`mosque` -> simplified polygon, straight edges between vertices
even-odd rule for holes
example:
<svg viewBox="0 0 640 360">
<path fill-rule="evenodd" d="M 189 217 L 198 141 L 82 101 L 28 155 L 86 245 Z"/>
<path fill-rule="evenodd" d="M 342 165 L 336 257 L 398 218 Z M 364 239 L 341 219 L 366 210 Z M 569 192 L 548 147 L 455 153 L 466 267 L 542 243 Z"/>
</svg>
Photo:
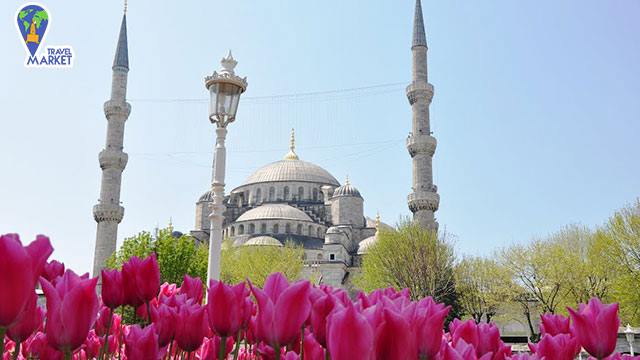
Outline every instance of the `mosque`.
<svg viewBox="0 0 640 360">
<path fill-rule="evenodd" d="M 230 191 L 223 199 L 224 208 L 223 236 L 232 240 L 234 246 L 282 246 L 289 241 L 304 247 L 305 275 L 317 277 L 323 283 L 335 286 L 347 286 L 371 245 L 376 242 L 378 231 L 385 226 L 378 217 L 374 220 L 364 215 L 364 196 L 348 179 L 342 184 L 328 171 L 318 165 L 302 160 L 296 152 L 294 134 L 292 129 L 289 151 L 284 158 L 257 169 L 241 184 Z M 109 256 L 116 250 L 117 228 L 124 215 L 124 209 L 120 201 L 120 193 L 122 173 L 127 164 L 128 156 L 123 150 L 124 127 L 132 108 L 126 99 L 129 66 L 126 13 L 122 20 L 113 66 L 111 99 L 105 103 L 104 110 L 107 121 L 107 141 L 99 156 L 102 178 L 99 202 L 94 206 L 93 213 L 97 226 L 93 275 L 99 274 Z M 412 110 L 412 130 L 407 139 L 406 145 L 412 160 L 413 179 L 410 193 L 406 201 L 415 221 L 425 228 L 437 231 L 438 225 L 434 215 L 438 208 L 440 199 L 433 181 L 432 162 L 437 142 L 430 129 L 429 107 L 433 97 L 433 87 L 427 80 L 427 45 L 421 4 L 421 0 L 416 0 L 411 47 L 412 61 L 412 81 L 405 90 Z M 207 242 L 210 237 L 210 216 L 213 199 L 212 191 L 206 191 L 197 201 L 195 207 L 195 225 L 190 234 L 198 241 Z"/>
</svg>

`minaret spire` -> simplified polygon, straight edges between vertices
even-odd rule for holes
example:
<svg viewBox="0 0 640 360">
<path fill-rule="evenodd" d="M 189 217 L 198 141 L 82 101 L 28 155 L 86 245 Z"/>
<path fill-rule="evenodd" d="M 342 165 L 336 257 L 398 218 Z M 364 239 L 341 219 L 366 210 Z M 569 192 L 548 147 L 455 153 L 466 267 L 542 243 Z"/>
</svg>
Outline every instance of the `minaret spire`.
<svg viewBox="0 0 640 360">
<path fill-rule="evenodd" d="M 412 49 L 412 59 L 413 65 L 412 82 L 407 88 L 407 96 L 412 109 L 412 131 L 407 140 L 407 148 L 412 158 L 413 178 L 412 192 L 408 197 L 408 205 L 414 216 L 414 221 L 425 228 L 437 231 L 438 225 L 433 214 L 438 210 L 440 198 L 437 192 L 437 188 L 433 183 L 432 162 L 437 143 L 436 139 L 431 135 L 429 107 L 433 98 L 434 88 L 428 81 L 427 46 L 422 9 L 421 0 L 416 0 L 413 29 Z"/>
<path fill-rule="evenodd" d="M 107 134 L 105 147 L 99 154 L 99 163 L 102 170 L 102 175 L 99 201 L 93 208 L 94 219 L 97 223 L 97 228 L 93 269 L 93 276 L 99 276 L 101 271 L 105 266 L 107 260 L 116 249 L 118 225 L 124 217 L 124 208 L 120 204 L 121 177 L 128 160 L 128 155 L 123 152 L 124 125 L 129 116 L 131 109 L 130 104 L 126 101 L 127 83 L 129 66 L 126 18 L 126 3 L 122 20 L 112 70 L 111 98 L 104 105 L 104 111 L 107 121 Z"/>
</svg>

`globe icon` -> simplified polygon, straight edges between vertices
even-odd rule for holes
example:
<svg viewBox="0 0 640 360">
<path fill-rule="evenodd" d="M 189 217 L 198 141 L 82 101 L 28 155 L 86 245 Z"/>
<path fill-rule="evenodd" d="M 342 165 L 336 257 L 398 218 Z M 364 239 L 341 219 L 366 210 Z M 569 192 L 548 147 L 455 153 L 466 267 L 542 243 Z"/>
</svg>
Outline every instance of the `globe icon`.
<svg viewBox="0 0 640 360">
<path fill-rule="evenodd" d="M 30 4 L 19 10 L 17 18 L 18 28 L 25 44 L 32 56 L 34 56 L 42 41 L 47 28 L 49 20 L 49 16 L 47 12 L 43 7 L 34 4 Z"/>
</svg>

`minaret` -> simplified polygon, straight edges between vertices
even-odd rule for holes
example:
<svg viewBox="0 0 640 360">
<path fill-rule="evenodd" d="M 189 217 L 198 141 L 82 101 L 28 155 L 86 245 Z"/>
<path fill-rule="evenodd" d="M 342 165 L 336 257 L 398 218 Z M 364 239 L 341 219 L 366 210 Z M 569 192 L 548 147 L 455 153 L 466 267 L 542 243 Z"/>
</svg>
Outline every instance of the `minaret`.
<svg viewBox="0 0 640 360">
<path fill-rule="evenodd" d="M 433 184 L 432 159 L 435 152 L 437 141 L 431 134 L 430 126 L 429 107 L 433 97 L 434 87 L 428 82 L 427 67 L 427 45 L 421 4 L 421 0 L 416 0 L 413 30 L 412 54 L 413 62 L 412 82 L 407 88 L 407 96 L 412 108 L 412 131 L 407 140 L 407 148 L 412 158 L 413 178 L 412 192 L 408 197 L 408 205 L 413 214 L 414 220 L 423 227 L 437 231 L 439 225 L 435 220 L 434 213 L 439 208 L 439 196 L 437 192 L 437 187 Z"/>
<path fill-rule="evenodd" d="M 94 218 L 97 223 L 97 230 L 94 257 L 93 276 L 100 276 L 100 270 L 104 268 L 106 261 L 116 249 L 117 232 L 118 226 L 124 216 L 124 207 L 120 206 L 121 177 L 128 160 L 128 155 L 123 150 L 124 126 L 132 108 L 126 101 L 127 78 L 129 69 L 126 18 L 126 7 L 123 15 L 115 57 L 112 68 L 111 98 L 104 105 L 104 111 L 107 121 L 106 147 L 99 153 L 99 163 L 102 170 L 102 176 L 99 202 L 94 206 L 93 211 Z"/>
</svg>

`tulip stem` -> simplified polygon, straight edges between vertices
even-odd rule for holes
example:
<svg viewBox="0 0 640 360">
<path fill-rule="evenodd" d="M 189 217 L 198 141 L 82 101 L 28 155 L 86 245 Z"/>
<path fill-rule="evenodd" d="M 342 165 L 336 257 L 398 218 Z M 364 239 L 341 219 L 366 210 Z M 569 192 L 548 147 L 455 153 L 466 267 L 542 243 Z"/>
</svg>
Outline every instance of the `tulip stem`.
<svg viewBox="0 0 640 360">
<path fill-rule="evenodd" d="M 240 330 L 239 330 L 236 338 L 237 340 L 234 350 L 234 360 L 237 360 L 238 358 L 240 345 L 241 341 L 240 340 L 242 331 Z"/>
<path fill-rule="evenodd" d="M 218 359 L 220 360 L 224 360 L 225 359 L 226 347 L 226 342 L 227 338 L 226 336 L 222 336 L 221 339 L 220 347 L 218 355 Z"/>
<path fill-rule="evenodd" d="M 0 355 L 4 354 L 4 340 L 5 334 L 7 329 L 3 327 L 0 327 Z"/>
<path fill-rule="evenodd" d="M 150 307 L 150 302 L 148 301 L 146 302 L 147 316 L 147 325 L 151 324 L 151 320 Z"/>
<path fill-rule="evenodd" d="M 300 355 L 300 360 L 304 360 L 304 328 L 305 330 L 304 323 L 301 328 L 301 338 Z"/>
<path fill-rule="evenodd" d="M 277 344 L 274 346 L 275 354 L 275 358 L 276 360 L 280 360 L 281 359 L 281 355 L 280 346 L 281 345 Z"/>
<path fill-rule="evenodd" d="M 330 354 L 328 349 L 325 349 L 325 360 L 330 360 Z"/>
<path fill-rule="evenodd" d="M 65 350 L 64 353 L 64 360 L 70 360 L 72 359 L 72 355 L 70 350 Z"/>
<path fill-rule="evenodd" d="M 109 313 L 109 318 L 104 339 L 104 344 L 100 352 L 100 359 L 105 359 L 107 351 L 108 351 L 108 337 L 111 330 L 111 326 L 113 318 L 113 314 L 114 310 L 113 308 L 110 308 Z"/>
<path fill-rule="evenodd" d="M 21 342 L 17 342 L 16 345 L 15 350 L 13 354 L 13 360 L 17 360 L 20 352 Z"/>
</svg>

